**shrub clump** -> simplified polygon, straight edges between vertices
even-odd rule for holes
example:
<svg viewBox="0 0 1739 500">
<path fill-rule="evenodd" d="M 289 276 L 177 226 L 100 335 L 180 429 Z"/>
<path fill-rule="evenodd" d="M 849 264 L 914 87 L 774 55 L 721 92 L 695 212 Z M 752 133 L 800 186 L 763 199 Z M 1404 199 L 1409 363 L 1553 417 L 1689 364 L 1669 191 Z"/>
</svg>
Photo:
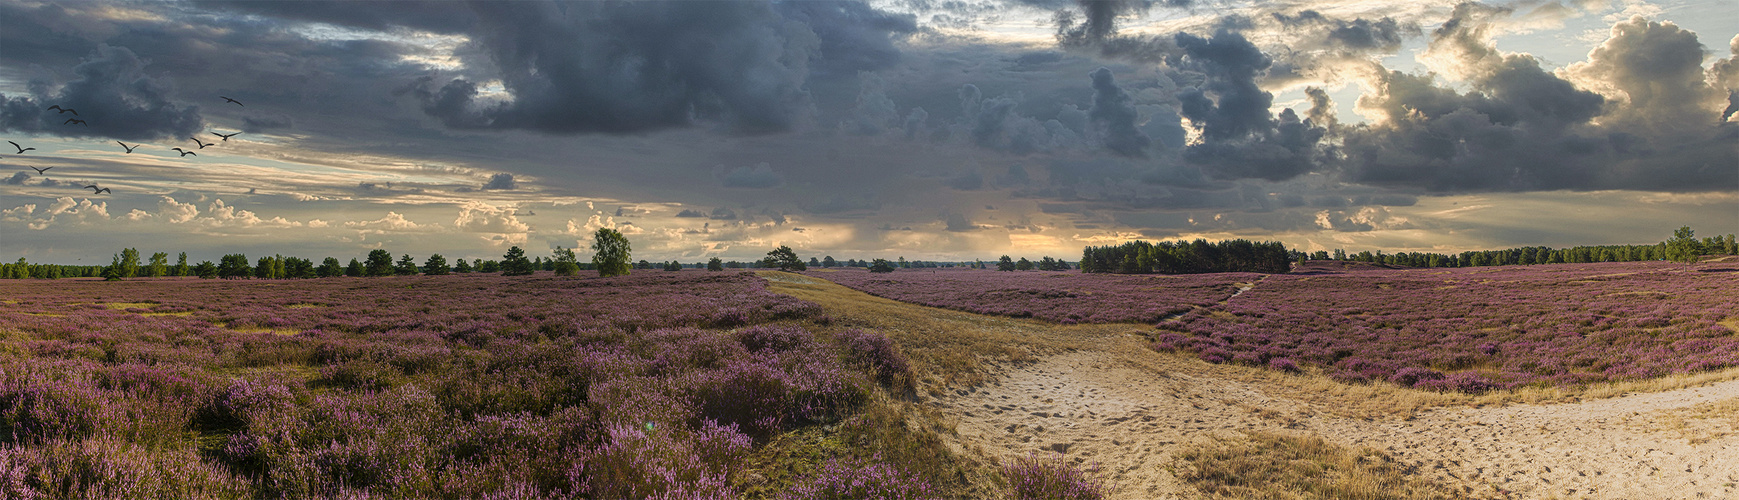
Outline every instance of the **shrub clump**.
<svg viewBox="0 0 1739 500">
<path fill-rule="evenodd" d="M 879 455 L 872 460 L 842 459 L 831 459 L 818 471 L 798 479 L 792 490 L 782 496 L 780 500 L 925 500 L 938 498 L 929 483 L 895 466 L 882 462 Z"/>
<path fill-rule="evenodd" d="M 885 384 L 890 384 L 898 378 L 910 376 L 910 363 L 889 338 L 879 333 L 865 331 L 857 329 L 851 329 L 839 333 L 837 336 L 846 352 L 853 360 L 866 365 L 874 370 L 879 381 Z"/>
<path fill-rule="evenodd" d="M 1085 469 L 1078 468 L 1066 462 L 1061 454 L 1052 454 L 1048 457 L 1032 455 L 1016 458 L 1003 464 L 1003 473 L 1009 482 L 1014 498 L 1018 500 L 1100 500 L 1109 496 L 1112 486 L 1096 464 Z"/>
</svg>

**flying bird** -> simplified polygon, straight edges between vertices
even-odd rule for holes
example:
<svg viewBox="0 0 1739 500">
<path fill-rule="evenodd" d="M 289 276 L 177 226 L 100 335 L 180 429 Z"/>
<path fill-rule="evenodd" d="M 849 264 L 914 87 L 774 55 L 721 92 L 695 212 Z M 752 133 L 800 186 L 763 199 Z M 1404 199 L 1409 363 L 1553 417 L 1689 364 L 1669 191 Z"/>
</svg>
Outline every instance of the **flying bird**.
<svg viewBox="0 0 1739 500">
<path fill-rule="evenodd" d="M 200 149 L 204 149 L 206 147 L 215 145 L 215 143 L 204 143 L 198 139 L 191 136 L 189 139 L 195 141 L 196 145 L 198 145 Z"/>
<path fill-rule="evenodd" d="M 227 139 L 243 132 L 239 132 L 228 134 L 222 134 L 213 132 L 213 135 L 216 135 L 222 138 L 223 141 L 227 141 Z"/>
<path fill-rule="evenodd" d="M 84 187 L 86 188 L 93 189 L 93 195 L 107 192 L 112 194 L 112 191 L 108 188 L 99 188 L 95 185 L 88 185 Z"/>
<path fill-rule="evenodd" d="M 180 148 L 172 148 L 172 150 L 180 152 L 180 156 L 184 157 L 188 155 L 192 155 L 197 156 L 197 154 L 192 151 L 184 150 Z"/>
<path fill-rule="evenodd" d="M 23 154 L 25 151 L 34 150 L 37 148 L 25 148 L 21 146 L 17 143 L 12 141 L 7 141 L 12 145 L 18 150 L 18 154 Z"/>
<path fill-rule="evenodd" d="M 128 153 L 130 153 L 139 146 L 136 145 L 129 147 L 125 144 L 119 141 L 116 142 L 121 145 L 126 151 Z"/>
<path fill-rule="evenodd" d="M 76 116 L 78 115 L 77 111 L 71 108 L 63 108 L 58 105 L 52 105 L 46 109 L 53 110 L 57 110 L 57 114 L 62 114 L 68 112 L 72 112 Z"/>
<path fill-rule="evenodd" d="M 87 122 L 83 120 L 75 118 L 70 118 L 62 124 L 76 124 L 88 126 Z"/>
<path fill-rule="evenodd" d="M 224 99 L 228 102 L 237 104 L 239 106 L 245 106 L 237 100 L 223 96 L 219 96 L 219 97 Z"/>
<path fill-rule="evenodd" d="M 32 166 L 28 167 L 37 171 L 39 175 L 44 175 L 45 171 L 56 167 L 52 167 L 39 168 Z"/>
</svg>

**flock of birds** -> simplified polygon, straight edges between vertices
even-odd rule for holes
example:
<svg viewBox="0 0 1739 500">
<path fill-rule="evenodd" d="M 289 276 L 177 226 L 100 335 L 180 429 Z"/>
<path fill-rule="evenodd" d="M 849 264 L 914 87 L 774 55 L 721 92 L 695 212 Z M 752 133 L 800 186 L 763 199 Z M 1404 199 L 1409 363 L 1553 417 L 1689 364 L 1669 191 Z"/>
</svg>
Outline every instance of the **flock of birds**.
<svg viewBox="0 0 1739 500">
<path fill-rule="evenodd" d="M 73 117 L 66 120 L 62 125 L 81 125 L 89 127 L 86 121 L 78 118 L 79 114 L 74 108 L 65 108 L 57 104 L 45 109 L 55 111 L 59 114 L 72 113 Z M 94 190 L 92 194 L 113 193 L 110 189 L 91 184 L 83 187 Z M 31 147 L 23 147 L 15 141 L 8 141 L 17 150 L 16 154 L 20 155 L 37 148 Z M 181 157 L 191 156 L 198 156 L 193 150 L 186 150 L 179 147 L 169 148 L 179 153 Z M 129 154 L 143 144 L 137 144 L 130 146 L 119 140 L 115 141 Z M 207 143 L 195 137 L 188 137 L 201 149 L 218 144 L 215 143 Z M 227 134 L 212 132 L 212 135 L 216 135 L 226 142 L 229 138 L 242 133 L 238 132 Z M 41 175 L 45 175 L 46 171 L 56 167 L 41 167 L 27 166 Z M 240 106 L 244 106 L 240 101 L 224 96 L 217 96 L 228 102 Z"/>
</svg>

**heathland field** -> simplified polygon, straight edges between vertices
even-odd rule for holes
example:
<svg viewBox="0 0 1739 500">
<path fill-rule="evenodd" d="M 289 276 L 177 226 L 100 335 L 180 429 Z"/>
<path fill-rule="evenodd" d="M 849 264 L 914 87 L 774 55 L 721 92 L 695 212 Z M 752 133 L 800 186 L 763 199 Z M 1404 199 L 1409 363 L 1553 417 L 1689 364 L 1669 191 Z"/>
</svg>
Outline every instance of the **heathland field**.
<svg viewBox="0 0 1739 500">
<path fill-rule="evenodd" d="M 775 272 L 642 271 L 616 278 L 449 276 L 291 280 L 5 280 L 0 295 L 0 497 L 191 498 L 329 497 L 560 498 L 1721 498 L 1739 494 L 1739 261 L 1687 265 L 1653 262 L 1426 269 L 1312 265 L 1285 274 L 1101 275 L 1070 271 L 910 270 L 873 274 L 858 269 Z"/>
</svg>

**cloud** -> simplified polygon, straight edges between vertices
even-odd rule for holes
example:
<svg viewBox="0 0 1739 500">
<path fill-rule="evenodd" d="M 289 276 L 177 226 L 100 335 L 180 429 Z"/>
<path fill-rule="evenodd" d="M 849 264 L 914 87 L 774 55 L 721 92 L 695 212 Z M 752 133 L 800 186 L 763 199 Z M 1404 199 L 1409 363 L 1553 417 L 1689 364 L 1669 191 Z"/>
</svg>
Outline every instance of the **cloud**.
<svg viewBox="0 0 1739 500">
<path fill-rule="evenodd" d="M 811 113 L 811 101 L 805 87 L 814 60 L 816 76 L 847 75 L 888 66 L 900 57 L 891 40 L 916 30 L 912 17 L 880 12 L 860 2 L 792 2 L 775 5 L 765 2 L 656 2 L 592 3 L 510 2 L 476 9 L 478 23 L 471 36 L 506 91 L 500 98 L 482 95 L 479 84 L 463 77 L 440 83 L 429 77 L 404 90 L 421 101 L 425 112 L 453 128 L 527 129 L 556 133 L 633 133 L 693 125 L 698 120 L 716 121 L 736 133 L 761 134 L 788 130 Z"/>
<path fill-rule="evenodd" d="M 6 185 L 22 185 L 32 177 L 28 174 L 21 172 L 16 172 L 16 173 L 0 182 Z"/>
<path fill-rule="evenodd" d="M 193 203 L 180 203 L 168 196 L 163 196 L 158 203 L 158 215 L 170 223 L 184 223 L 194 220 L 198 215 L 198 209 Z"/>
<path fill-rule="evenodd" d="M 492 175 L 489 180 L 480 188 L 483 190 L 512 190 L 518 187 L 513 175 L 508 173 L 498 173 Z"/>
<path fill-rule="evenodd" d="M 738 217 L 734 211 L 724 207 L 718 207 L 712 211 L 709 218 L 715 220 L 736 220 Z"/>
<path fill-rule="evenodd" d="M 243 117 L 243 121 L 242 132 L 255 133 L 276 129 L 291 128 L 293 125 L 293 121 L 289 116 L 281 114 L 250 114 Z"/>
<path fill-rule="evenodd" d="M 1720 92 L 1708 86 L 1701 73 L 1702 47 L 1693 34 L 1671 25 L 1634 18 L 1615 25 L 1610 39 L 1592 51 L 1588 62 L 1575 64 L 1557 74 L 1544 70 L 1532 55 L 1499 52 L 1489 39 L 1491 20 L 1508 14 L 1506 10 L 1464 3 L 1434 34 L 1426 58 L 1469 86 L 1465 94 L 1437 84 L 1431 76 L 1384 72 L 1376 77 L 1376 92 L 1360 99 L 1360 107 L 1380 118 L 1372 125 L 1344 130 L 1345 172 L 1349 180 L 1376 186 L 1425 189 L 1436 192 L 1628 189 L 1671 191 L 1733 190 L 1739 154 L 1731 145 L 1739 138 L 1739 128 L 1719 125 Z"/>
<path fill-rule="evenodd" d="M 0 97 L 0 130 L 37 133 L 75 137 L 103 137 L 138 140 L 189 136 L 201 130 L 204 124 L 197 106 L 176 104 L 170 99 L 174 88 L 168 81 L 147 75 L 144 70 L 146 63 L 126 47 L 97 45 L 95 52 L 72 69 L 78 78 L 63 85 L 58 92 L 49 93 L 47 81 L 31 81 L 32 97 Z M 45 109 L 53 105 L 73 109 L 86 124 L 82 125 L 63 123 L 76 115 Z"/>
<path fill-rule="evenodd" d="M 947 215 L 945 222 L 947 231 L 956 232 L 976 231 L 982 228 L 974 224 L 964 215 L 956 213 Z"/>
<path fill-rule="evenodd" d="M 682 218 L 704 218 L 709 217 L 707 213 L 692 209 L 684 209 L 675 215 L 675 217 Z"/>
<path fill-rule="evenodd" d="M 1109 69 L 1102 67 L 1090 73 L 1093 91 L 1093 105 L 1087 112 L 1089 118 L 1102 128 L 1105 146 L 1118 155 L 1129 157 L 1146 157 L 1145 151 L 1149 143 L 1149 138 L 1136 127 L 1137 113 L 1133 106 L 1131 97 L 1115 83 L 1113 74 Z"/>
<path fill-rule="evenodd" d="M 460 206 L 458 215 L 452 224 L 455 229 L 463 232 L 486 233 L 485 239 L 496 244 L 523 244 L 527 239 L 530 226 L 518 220 L 511 207 L 498 207 L 475 201 L 469 201 Z"/>
<path fill-rule="evenodd" d="M 769 164 L 763 162 L 751 167 L 745 166 L 736 168 L 718 177 L 721 182 L 725 187 L 762 189 L 776 187 L 784 183 L 783 177 L 772 169 Z"/>
<path fill-rule="evenodd" d="M 371 221 L 348 221 L 344 223 L 345 227 L 360 229 L 369 232 L 381 233 L 386 232 L 405 232 L 420 231 L 430 229 L 432 225 L 419 224 L 409 220 L 397 212 L 389 211 L 383 218 Z"/>
<path fill-rule="evenodd" d="M 877 135 L 886 129 L 898 127 L 900 119 L 897 107 L 887 96 L 885 91 L 886 81 L 879 75 L 869 72 L 861 72 L 859 76 L 861 83 L 861 87 L 856 104 L 848 113 L 848 119 L 841 123 L 841 128 L 852 134 L 861 135 Z"/>
</svg>

